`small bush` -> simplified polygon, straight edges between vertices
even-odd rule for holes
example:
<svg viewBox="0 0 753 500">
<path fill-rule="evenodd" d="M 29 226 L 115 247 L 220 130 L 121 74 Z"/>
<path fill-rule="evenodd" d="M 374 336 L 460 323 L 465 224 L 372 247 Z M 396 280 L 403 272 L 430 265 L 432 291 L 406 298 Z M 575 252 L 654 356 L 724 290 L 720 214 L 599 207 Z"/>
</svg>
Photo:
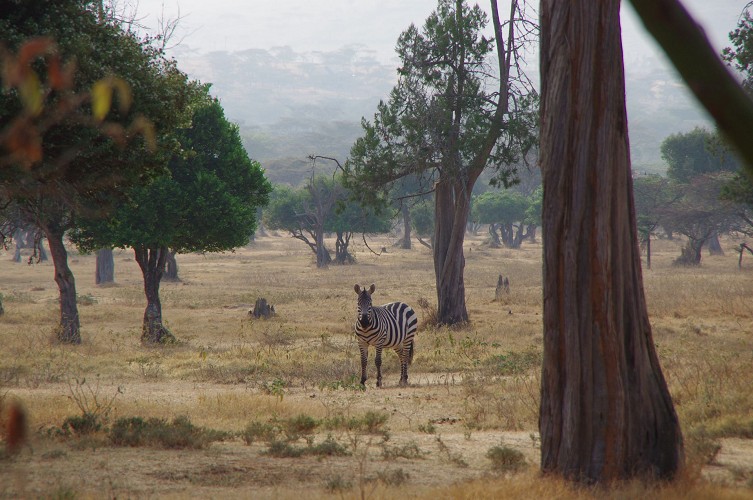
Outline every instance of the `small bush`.
<svg viewBox="0 0 753 500">
<path fill-rule="evenodd" d="M 254 421 L 249 423 L 245 429 L 241 434 L 241 436 L 245 443 L 249 445 L 254 443 L 255 441 L 259 440 L 267 442 L 275 439 L 279 433 L 279 428 L 278 428 L 272 424 Z"/>
<path fill-rule="evenodd" d="M 65 419 L 61 427 L 63 435 L 72 435 L 70 434 L 81 436 L 91 434 L 100 431 L 103 427 L 101 419 L 96 414 L 90 413 L 85 413 L 80 416 L 70 416 Z"/>
<path fill-rule="evenodd" d="M 327 480 L 325 485 L 325 489 L 330 493 L 334 493 L 341 492 L 348 490 L 352 488 L 352 483 L 344 479 L 341 475 L 336 475 Z"/>
<path fill-rule="evenodd" d="M 350 454 L 347 447 L 339 443 L 329 434 L 326 439 L 320 443 L 312 446 L 307 449 L 305 453 L 317 456 L 345 456 Z"/>
<path fill-rule="evenodd" d="M 410 474 L 405 472 L 402 468 L 397 468 L 399 469 L 389 470 L 377 472 L 377 479 L 386 485 L 391 486 L 398 486 L 402 485 L 408 481 L 410 477 Z"/>
<path fill-rule="evenodd" d="M 140 417 L 121 418 L 113 426 L 109 434 L 111 443 L 117 446 L 127 446 L 131 447 L 144 446 L 171 449 L 199 449 L 207 447 L 211 442 L 224 440 L 229 437 L 229 433 L 194 426 L 186 416 L 177 417 L 170 423 L 163 419 L 153 418 L 145 420 Z"/>
<path fill-rule="evenodd" d="M 502 472 L 510 472 L 519 470 L 526 465 L 525 457 L 522 452 L 506 446 L 494 446 L 488 450 L 486 456 L 491 460 L 493 469 Z"/>
<path fill-rule="evenodd" d="M 391 446 L 383 445 L 382 453 L 385 460 L 393 460 L 398 458 L 415 459 L 423 458 L 424 453 L 413 440 L 400 446 L 399 445 Z"/>
<path fill-rule="evenodd" d="M 289 440 L 297 440 L 302 435 L 311 435 L 319 425 L 319 422 L 311 416 L 304 414 L 300 414 L 283 422 L 284 430 Z"/>
</svg>

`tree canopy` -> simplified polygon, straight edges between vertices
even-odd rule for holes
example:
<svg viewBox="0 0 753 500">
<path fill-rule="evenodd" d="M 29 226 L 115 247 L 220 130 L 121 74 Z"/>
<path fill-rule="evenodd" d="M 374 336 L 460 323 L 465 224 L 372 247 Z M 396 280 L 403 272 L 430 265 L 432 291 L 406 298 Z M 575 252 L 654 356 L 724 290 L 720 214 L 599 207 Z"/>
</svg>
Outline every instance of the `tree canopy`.
<svg viewBox="0 0 753 500">
<path fill-rule="evenodd" d="M 362 120 L 364 135 L 355 142 L 345 167 L 347 183 L 362 200 L 369 202 L 385 200 L 395 180 L 411 175 L 424 181 L 419 185 L 424 192 L 433 189 L 435 196 L 434 260 L 439 322 L 449 324 L 467 322 L 463 277 L 464 271 L 463 240 L 470 209 L 470 200 L 475 182 L 486 167 L 494 169 L 496 182 L 508 185 L 515 181 L 514 163 L 535 143 L 535 97 L 525 76 L 518 70 L 517 57 L 527 34 L 535 31 L 535 26 L 528 22 L 517 1 L 512 2 L 507 32 L 503 34 L 495 0 L 491 3 L 495 40 L 485 37 L 482 32 L 488 22 L 487 16 L 477 5 L 469 6 L 462 0 L 439 0 L 436 9 L 426 20 L 421 29 L 412 24 L 398 38 L 396 51 L 401 61 L 398 84 L 394 87 L 387 102 L 380 102 L 372 121 Z M 497 48 L 497 82 L 491 81 L 488 59 Z"/>
<path fill-rule="evenodd" d="M 58 337 L 63 342 L 80 343 L 80 331 L 74 277 L 67 264 L 67 253 L 63 243 L 63 234 L 76 225 L 77 217 L 105 217 L 130 185 L 138 184 L 163 170 L 172 144 L 161 142 L 162 134 L 181 123 L 188 97 L 186 77 L 148 38 L 143 39 L 114 22 L 100 17 L 94 12 L 97 2 L 78 0 L 55 1 L 43 0 L 36 2 L 17 2 L 0 21 L 0 38 L 5 46 L 4 63 L 8 62 L 10 52 L 19 51 L 20 73 L 26 76 L 25 83 L 17 90 L 0 93 L 0 129 L 15 149 L 27 152 L 23 157 L 5 153 L 0 171 L 0 206 L 14 206 L 20 219 L 41 229 L 49 242 L 60 296 L 61 319 Z M 151 145 L 135 132 L 150 130 L 146 137 L 158 143 Z M 10 80 L 15 73 L 4 72 L 3 77 Z"/>
<path fill-rule="evenodd" d="M 127 200 L 119 205 L 110 218 L 81 221 L 72 237 L 82 249 L 93 250 L 102 247 L 132 247 L 144 275 L 148 305 L 144 320 L 143 340 L 162 343 L 171 334 L 162 326 L 159 287 L 169 249 L 180 252 L 213 252 L 230 250 L 246 244 L 256 229 L 258 207 L 266 204 L 271 188 L 260 165 L 249 159 L 241 143 L 237 127 L 228 121 L 218 100 L 209 95 L 209 86 L 194 83 L 191 121 L 188 126 L 176 130 L 172 137 L 180 146 L 180 152 L 173 154 L 168 163 L 169 173 L 157 177 L 147 184 L 130 188 Z"/>
</svg>

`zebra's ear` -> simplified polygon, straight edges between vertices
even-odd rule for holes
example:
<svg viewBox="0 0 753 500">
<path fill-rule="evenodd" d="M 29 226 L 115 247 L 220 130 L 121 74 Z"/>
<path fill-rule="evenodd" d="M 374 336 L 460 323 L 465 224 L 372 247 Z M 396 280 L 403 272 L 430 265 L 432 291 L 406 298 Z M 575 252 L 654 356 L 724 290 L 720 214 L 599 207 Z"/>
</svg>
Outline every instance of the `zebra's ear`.
<svg viewBox="0 0 753 500">
<path fill-rule="evenodd" d="M 357 284 L 355 284 L 354 289 L 357 294 L 360 294 L 361 290 L 360 286 Z"/>
<path fill-rule="evenodd" d="M 373 284 L 370 285 L 369 292 L 370 295 L 374 293 L 375 289 L 376 289 L 375 284 L 371 283 Z"/>
</svg>

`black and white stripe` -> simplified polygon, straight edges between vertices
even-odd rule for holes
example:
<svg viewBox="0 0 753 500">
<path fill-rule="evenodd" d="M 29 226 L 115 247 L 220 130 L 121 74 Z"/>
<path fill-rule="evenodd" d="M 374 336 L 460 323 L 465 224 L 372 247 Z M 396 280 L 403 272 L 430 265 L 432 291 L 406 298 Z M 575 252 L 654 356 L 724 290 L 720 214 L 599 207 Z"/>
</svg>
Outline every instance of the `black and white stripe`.
<svg viewBox="0 0 753 500">
<path fill-rule="evenodd" d="M 414 339 L 417 328 L 417 317 L 415 311 L 408 305 L 402 302 L 394 302 L 380 306 L 373 306 L 371 296 L 375 290 L 374 283 L 367 289 L 356 284 L 354 289 L 358 296 L 357 312 L 358 316 L 355 325 L 355 331 L 358 341 L 361 357 L 361 384 L 365 386 L 368 354 L 368 346 L 374 346 L 376 351 L 375 363 L 377 370 L 377 387 L 382 387 L 381 362 L 382 348 L 393 348 L 400 359 L 401 371 L 400 386 L 406 386 L 408 382 L 408 365 L 412 363 L 414 348 Z"/>
</svg>

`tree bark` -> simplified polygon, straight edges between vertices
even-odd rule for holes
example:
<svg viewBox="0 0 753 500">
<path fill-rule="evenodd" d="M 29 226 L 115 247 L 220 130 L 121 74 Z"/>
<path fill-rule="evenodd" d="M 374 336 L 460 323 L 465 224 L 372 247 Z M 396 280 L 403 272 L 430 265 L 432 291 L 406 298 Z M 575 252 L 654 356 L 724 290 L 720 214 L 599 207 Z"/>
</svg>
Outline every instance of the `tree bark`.
<svg viewBox="0 0 753 500">
<path fill-rule="evenodd" d="M 113 252 L 111 248 L 103 248 L 97 251 L 96 256 L 95 284 L 114 283 L 114 263 Z"/>
<path fill-rule="evenodd" d="M 470 193 L 461 182 L 444 179 L 437 182 L 435 189 L 435 232 L 433 244 L 433 252 L 438 302 L 437 320 L 439 324 L 451 325 L 468 321 L 464 287 L 464 261 L 463 246 L 465 229 L 470 209 Z"/>
<path fill-rule="evenodd" d="M 167 252 L 166 259 L 166 263 L 165 272 L 162 279 L 166 281 L 175 282 L 180 282 L 179 274 L 179 270 L 176 258 L 176 251 L 171 251 Z"/>
<path fill-rule="evenodd" d="M 644 296 L 630 170 L 622 51 L 619 18 L 619 0 L 601 2 L 541 0 L 541 160 L 544 187 L 543 218 L 544 250 L 544 351 L 539 428 L 541 436 L 541 470 L 585 483 L 603 483 L 635 477 L 672 478 L 684 463 L 681 429 L 656 354 Z"/>
<path fill-rule="evenodd" d="M 338 231 L 336 234 L 336 238 L 335 263 L 341 265 L 348 264 L 352 264 L 356 262 L 355 259 L 349 251 L 349 243 L 352 236 L 352 232 L 344 232 Z"/>
<path fill-rule="evenodd" d="M 499 235 L 497 231 L 499 226 L 499 225 L 495 223 L 491 223 L 488 230 L 490 237 L 490 248 L 500 248 L 501 244 Z"/>
<path fill-rule="evenodd" d="M 403 201 L 401 208 L 401 212 L 403 221 L 403 225 L 404 229 L 402 239 L 400 243 L 400 248 L 410 250 L 411 248 L 411 221 L 410 210 L 407 203 Z"/>
<path fill-rule="evenodd" d="M 144 282 L 144 287 L 147 303 L 144 315 L 141 341 L 147 343 L 170 343 L 175 341 L 173 334 L 163 325 L 162 318 L 161 302 L 159 294 L 160 281 L 164 272 L 166 259 L 169 252 L 168 247 L 149 248 L 142 246 L 134 247 L 135 258 L 142 271 Z"/>
<path fill-rule="evenodd" d="M 684 266 L 698 266 L 701 264 L 702 254 L 702 249 L 706 239 L 698 239 L 688 238 L 686 245 L 682 248 L 680 256 L 673 261 L 673 265 Z"/>
<path fill-rule="evenodd" d="M 719 236 L 718 232 L 714 232 L 708 241 L 708 246 L 709 254 L 713 256 L 723 256 L 724 252 L 722 247 L 720 243 Z"/>
<path fill-rule="evenodd" d="M 59 289 L 60 317 L 60 324 L 57 333 L 57 338 L 60 342 L 72 344 L 81 344 L 79 312 L 77 308 L 75 280 L 67 262 L 67 253 L 63 241 L 64 231 L 50 224 L 42 228 L 48 240 L 55 271 L 55 280 Z"/>
</svg>

